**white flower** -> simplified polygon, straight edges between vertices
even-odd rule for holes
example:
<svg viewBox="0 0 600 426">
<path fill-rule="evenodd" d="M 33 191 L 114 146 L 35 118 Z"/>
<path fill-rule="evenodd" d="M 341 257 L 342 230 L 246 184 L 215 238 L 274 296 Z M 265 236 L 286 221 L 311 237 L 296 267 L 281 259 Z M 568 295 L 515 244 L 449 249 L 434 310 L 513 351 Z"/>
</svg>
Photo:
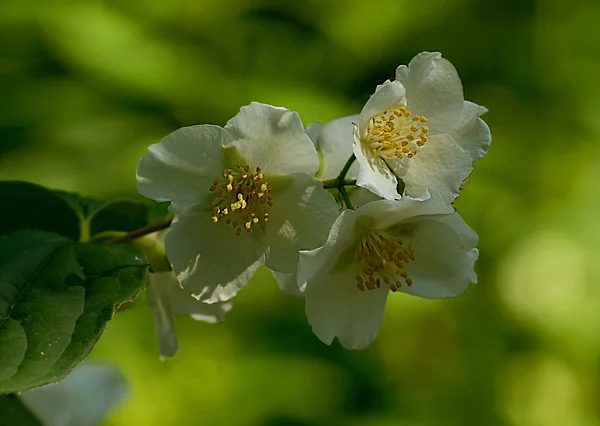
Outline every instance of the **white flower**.
<svg viewBox="0 0 600 426">
<path fill-rule="evenodd" d="M 137 172 L 139 193 L 157 201 L 172 201 L 170 209 L 177 214 L 166 237 L 167 255 L 182 286 L 202 301 L 214 302 L 228 300 L 237 293 L 263 264 L 276 271 L 290 274 L 297 270 L 298 250 L 318 247 L 325 241 L 329 230 L 338 213 L 335 201 L 313 176 L 319 166 L 318 156 L 297 114 L 285 109 L 257 103 L 245 107 L 223 127 L 204 125 L 182 128 L 169 135 L 160 142 L 149 147 L 150 152 L 141 159 Z"/>
<path fill-rule="evenodd" d="M 369 203 L 356 210 L 345 210 L 333 225 L 326 244 L 318 249 L 301 252 L 298 273 L 299 289 L 305 292 L 307 318 L 318 338 L 329 345 L 336 336 L 346 349 L 363 349 L 375 338 L 382 323 L 386 300 L 390 291 L 407 293 L 427 298 L 441 298 L 457 296 L 466 290 L 470 282 L 476 282 L 474 263 L 478 256 L 477 235 L 448 204 L 439 198 L 416 199 L 405 197 L 398 201 L 379 200 Z"/>
<path fill-rule="evenodd" d="M 315 145 L 321 157 L 321 165 L 318 175 L 321 180 L 336 179 L 346 163 L 353 155 L 353 141 L 355 125 L 359 120 L 359 115 L 357 114 L 335 119 L 325 125 L 321 123 L 314 123 L 308 126 L 307 133 Z M 380 199 L 377 195 L 370 191 L 361 187 L 353 186 L 347 186 L 346 190 L 354 207 L 360 206 L 372 201 Z M 359 172 L 359 166 L 357 162 L 354 162 L 348 172 L 344 179 L 356 180 Z M 332 194 L 338 198 L 339 206 L 341 210 L 347 207 L 339 200 L 339 195 L 336 189 L 331 189 Z"/>
<path fill-rule="evenodd" d="M 213 323 L 224 321 L 226 315 L 231 309 L 232 305 L 231 301 L 221 302 L 210 304 L 199 301 L 192 296 L 189 291 L 182 289 L 172 271 L 150 273 L 148 287 L 148 303 L 154 313 L 155 328 L 158 339 L 161 358 L 174 356 L 178 349 L 178 342 L 174 325 L 174 316 L 188 315 L 197 320 Z"/>
<path fill-rule="evenodd" d="M 39 387 L 22 393 L 19 397 L 27 407 L 31 410 L 44 426 L 96 426 L 103 422 L 110 412 L 128 396 L 128 387 L 126 379 L 114 365 L 96 364 L 92 361 L 88 361 L 84 364 L 80 364 L 60 382 Z M 17 422 L 10 418 L 8 413 L 3 413 L 3 419 L 2 424 L 16 425 L 22 422 Z"/>
<path fill-rule="evenodd" d="M 333 120 L 325 125 L 317 122 L 312 124 L 307 127 L 307 133 L 313 142 L 321 158 L 321 165 L 317 176 L 323 180 L 332 179 L 337 177 L 348 160 L 353 154 L 353 145 L 354 123 L 358 123 L 359 115 L 352 115 L 343 117 Z M 347 178 L 355 179 L 358 172 L 358 167 L 355 163 L 348 173 Z"/>
<path fill-rule="evenodd" d="M 355 141 L 354 152 L 360 167 L 357 184 L 370 190 L 385 199 L 399 199 L 397 175 L 405 185 L 404 196 L 420 196 L 427 191 L 439 195 L 449 203 L 457 196 L 459 187 L 472 170 L 472 162 L 484 156 L 487 152 L 491 139 L 489 128 L 479 117 L 486 112 L 485 108 L 464 100 L 461 82 L 454 67 L 438 53 L 423 52 L 412 59 L 408 67 L 402 65 L 397 68 L 395 81 L 387 81 L 378 87 L 362 109 L 354 137 Z"/>
</svg>

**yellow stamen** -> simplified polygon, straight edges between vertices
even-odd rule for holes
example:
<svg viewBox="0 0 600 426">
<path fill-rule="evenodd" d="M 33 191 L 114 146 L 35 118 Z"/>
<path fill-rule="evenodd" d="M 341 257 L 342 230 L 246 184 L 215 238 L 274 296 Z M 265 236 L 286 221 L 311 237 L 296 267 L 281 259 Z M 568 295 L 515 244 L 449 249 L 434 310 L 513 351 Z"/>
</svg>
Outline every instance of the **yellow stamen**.
<svg viewBox="0 0 600 426">
<path fill-rule="evenodd" d="M 404 157 L 410 158 L 414 157 L 427 141 L 425 134 L 429 131 L 428 127 L 420 124 L 427 122 L 427 118 L 420 115 L 412 115 L 405 106 L 399 106 L 393 111 L 389 113 L 385 111 L 380 115 L 372 117 L 366 129 L 362 130 L 364 132 L 361 140 L 378 155 L 384 158 L 392 159 L 395 158 L 400 159 Z M 402 150 L 402 147 L 409 147 L 408 151 Z"/>
<path fill-rule="evenodd" d="M 362 238 L 356 252 L 356 260 L 361 269 L 360 273 L 356 275 L 357 288 L 363 292 L 366 286 L 367 290 L 374 290 L 380 288 L 382 282 L 392 291 L 397 291 L 402 285 L 401 278 L 408 286 L 412 286 L 412 280 L 408 275 L 404 268 L 406 264 L 416 259 L 414 246 L 411 244 L 403 245 L 401 238 L 393 237 L 384 232 L 375 231 L 367 234 Z"/>
<path fill-rule="evenodd" d="M 260 168 L 256 167 L 256 173 L 251 173 L 250 167 L 237 164 L 235 170 L 227 169 L 223 171 L 224 182 L 217 177 L 209 188 L 212 193 L 216 191 L 215 198 L 209 207 L 214 214 L 210 219 L 214 224 L 222 221 L 236 229 L 236 235 L 241 235 L 242 227 L 238 227 L 238 223 L 243 223 L 243 228 L 252 233 L 252 226 L 262 222 L 267 222 L 269 217 L 267 210 L 269 206 L 273 206 L 274 201 L 271 193 L 271 187 L 261 172 Z"/>
</svg>

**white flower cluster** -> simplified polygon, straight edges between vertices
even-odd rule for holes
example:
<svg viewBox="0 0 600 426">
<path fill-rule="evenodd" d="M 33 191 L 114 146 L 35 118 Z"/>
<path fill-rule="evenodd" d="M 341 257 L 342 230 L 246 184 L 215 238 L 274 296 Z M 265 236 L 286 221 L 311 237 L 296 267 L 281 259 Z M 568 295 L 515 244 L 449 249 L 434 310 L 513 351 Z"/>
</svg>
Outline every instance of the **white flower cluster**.
<svg viewBox="0 0 600 426">
<path fill-rule="evenodd" d="M 314 124 L 305 130 L 298 113 L 256 102 L 244 107 L 223 128 L 213 125 L 197 125 L 177 130 L 149 148 L 139 163 L 137 174 L 139 193 L 160 202 L 168 201 L 175 218 L 166 236 L 166 253 L 179 283 L 194 303 L 211 304 L 230 301 L 263 264 L 273 271 L 284 291 L 305 296 L 307 318 L 318 338 L 329 345 L 336 336 L 344 348 L 361 349 L 373 341 L 382 323 L 386 299 L 390 293 L 403 292 L 427 298 L 442 298 L 460 295 L 476 277 L 473 267 L 478 255 L 476 234 L 451 206 L 472 170 L 472 162 L 486 155 L 491 139 L 489 129 L 480 117 L 487 109 L 464 100 L 461 82 L 454 67 L 438 53 L 423 52 L 415 57 L 408 66 L 397 67 L 395 80 L 380 84 L 358 115 L 337 119 L 326 125 Z"/>
</svg>

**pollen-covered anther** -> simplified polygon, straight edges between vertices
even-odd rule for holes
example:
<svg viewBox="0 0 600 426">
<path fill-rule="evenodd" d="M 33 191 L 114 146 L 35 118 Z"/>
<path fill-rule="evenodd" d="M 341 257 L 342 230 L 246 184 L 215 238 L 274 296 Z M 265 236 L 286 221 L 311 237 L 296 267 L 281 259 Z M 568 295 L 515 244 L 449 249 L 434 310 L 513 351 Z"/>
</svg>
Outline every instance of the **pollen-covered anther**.
<svg viewBox="0 0 600 426">
<path fill-rule="evenodd" d="M 242 229 L 252 233 L 252 227 L 262 221 L 267 223 L 269 215 L 267 211 L 268 207 L 273 205 L 273 198 L 270 193 L 271 187 L 259 167 L 252 173 L 250 167 L 238 164 L 236 170 L 225 169 L 223 173 L 223 179 L 215 179 L 209 189 L 213 192 L 217 191 L 214 199 L 210 206 L 212 213 L 211 220 L 215 223 L 224 221 L 227 225 L 231 224 L 236 231 L 236 235 L 241 235 Z"/>
<path fill-rule="evenodd" d="M 400 159 L 405 157 L 410 158 L 414 157 L 422 146 L 427 142 L 427 136 L 425 135 L 429 130 L 427 126 L 423 125 L 427 120 L 426 116 L 413 115 L 403 105 L 391 112 L 385 111 L 380 115 L 373 117 L 370 121 L 364 134 L 362 139 L 365 144 L 381 157 L 391 159 L 396 158 Z"/>
<path fill-rule="evenodd" d="M 362 291 L 366 289 L 373 290 L 380 288 L 382 283 L 394 292 L 402 287 L 402 280 L 407 286 L 412 286 L 412 280 L 408 275 L 404 268 L 406 264 L 416 260 L 414 245 L 410 244 L 404 245 L 401 239 L 391 236 L 384 232 L 371 232 L 364 236 L 357 247 L 356 256 L 357 263 L 361 268 L 360 273 L 356 275 L 356 284 L 358 289 Z"/>
</svg>

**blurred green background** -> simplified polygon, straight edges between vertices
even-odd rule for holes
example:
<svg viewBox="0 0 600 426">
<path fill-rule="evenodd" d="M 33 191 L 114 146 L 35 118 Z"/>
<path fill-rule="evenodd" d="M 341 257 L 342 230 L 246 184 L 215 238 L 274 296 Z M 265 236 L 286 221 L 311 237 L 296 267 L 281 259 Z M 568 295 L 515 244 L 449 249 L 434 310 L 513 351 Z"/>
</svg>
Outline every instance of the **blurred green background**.
<svg viewBox="0 0 600 426">
<path fill-rule="evenodd" d="M 315 426 L 319 425 L 484 426 L 600 426 L 600 261 L 600 84 L 600 4 L 594 0 L 565 3 L 558 0 L 363 1 L 137 0 L 24 1 L 2 0 L 0 18 L 0 179 L 21 179 L 97 197 L 136 194 L 135 167 L 146 147 L 180 126 L 199 123 L 224 124 L 243 105 L 255 100 L 296 109 L 307 124 L 357 112 L 378 83 L 394 76 L 394 69 L 422 50 L 438 50 L 456 66 L 463 81 L 466 98 L 490 109 L 485 118 L 492 130 L 493 142 L 488 156 L 475 165 L 472 181 L 457 204 L 460 212 L 480 236 L 479 283 L 457 300 L 427 301 L 396 293 L 389 300 L 385 323 L 375 343 L 360 353 L 323 345 L 313 336 L 304 316 L 303 301 L 281 294 L 268 272 L 261 273 L 238 296 L 226 323 L 214 326 L 179 317 L 180 351 L 176 359 L 159 362 L 151 312 L 142 297 L 112 322 L 90 358 L 117 363 L 130 381 L 131 395 L 106 421 L 105 425 L 198 425 Z"/>
</svg>

